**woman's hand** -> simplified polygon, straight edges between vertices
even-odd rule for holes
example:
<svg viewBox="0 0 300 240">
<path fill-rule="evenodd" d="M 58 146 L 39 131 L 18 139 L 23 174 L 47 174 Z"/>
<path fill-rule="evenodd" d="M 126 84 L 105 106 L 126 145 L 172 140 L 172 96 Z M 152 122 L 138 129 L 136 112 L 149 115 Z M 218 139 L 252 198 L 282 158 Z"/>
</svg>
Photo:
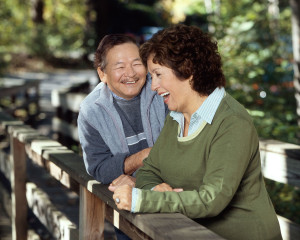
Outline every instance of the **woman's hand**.
<svg viewBox="0 0 300 240">
<path fill-rule="evenodd" d="M 113 198 L 118 208 L 117 209 L 130 211 L 131 209 L 132 193 L 132 189 L 133 187 L 129 185 L 125 185 L 117 187 L 116 186 L 113 196 Z"/>
<path fill-rule="evenodd" d="M 184 190 L 181 188 L 175 188 L 173 189 L 169 184 L 163 183 L 162 184 L 156 185 L 153 190 L 153 191 L 164 192 L 169 191 L 180 192 Z"/>
<path fill-rule="evenodd" d="M 115 191 L 116 187 L 124 185 L 128 185 L 134 187 L 135 185 L 136 180 L 135 178 L 128 175 L 122 174 L 124 175 L 122 175 L 117 178 L 109 185 L 108 189 L 113 192 Z"/>
</svg>

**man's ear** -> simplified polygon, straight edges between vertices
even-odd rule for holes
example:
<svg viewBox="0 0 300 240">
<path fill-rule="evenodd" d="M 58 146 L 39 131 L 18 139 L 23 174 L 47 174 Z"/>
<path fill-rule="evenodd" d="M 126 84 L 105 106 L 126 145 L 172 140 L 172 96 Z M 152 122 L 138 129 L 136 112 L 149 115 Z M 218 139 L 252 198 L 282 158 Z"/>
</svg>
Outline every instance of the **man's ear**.
<svg viewBox="0 0 300 240">
<path fill-rule="evenodd" d="M 102 71 L 100 67 L 98 67 L 97 70 L 98 75 L 102 82 L 106 83 L 107 81 L 105 72 Z"/>
</svg>

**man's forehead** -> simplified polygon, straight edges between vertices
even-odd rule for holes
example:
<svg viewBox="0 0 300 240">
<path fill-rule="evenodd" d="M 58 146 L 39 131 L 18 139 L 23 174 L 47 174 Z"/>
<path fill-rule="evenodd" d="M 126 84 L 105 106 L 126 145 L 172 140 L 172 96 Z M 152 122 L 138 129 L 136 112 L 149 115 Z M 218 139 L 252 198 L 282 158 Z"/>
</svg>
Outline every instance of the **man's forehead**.
<svg viewBox="0 0 300 240">
<path fill-rule="evenodd" d="M 116 59 L 115 61 L 111 59 L 107 61 L 108 65 L 114 66 L 121 65 L 129 64 L 127 63 L 132 64 L 137 62 L 141 62 L 141 58 L 139 57 L 135 57 L 137 58 L 128 59 L 124 60 L 120 59 Z"/>
</svg>

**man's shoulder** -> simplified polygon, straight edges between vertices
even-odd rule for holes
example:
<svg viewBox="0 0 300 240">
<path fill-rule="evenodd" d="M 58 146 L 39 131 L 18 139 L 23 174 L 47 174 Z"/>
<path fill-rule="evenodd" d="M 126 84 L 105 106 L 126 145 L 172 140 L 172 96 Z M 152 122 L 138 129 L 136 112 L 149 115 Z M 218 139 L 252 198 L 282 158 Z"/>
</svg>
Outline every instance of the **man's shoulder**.
<svg viewBox="0 0 300 240">
<path fill-rule="evenodd" d="M 89 94 L 85 97 L 81 103 L 81 107 L 83 107 L 83 106 L 92 104 L 100 97 L 101 91 L 101 89 L 106 85 L 102 82 L 100 82 Z"/>
</svg>

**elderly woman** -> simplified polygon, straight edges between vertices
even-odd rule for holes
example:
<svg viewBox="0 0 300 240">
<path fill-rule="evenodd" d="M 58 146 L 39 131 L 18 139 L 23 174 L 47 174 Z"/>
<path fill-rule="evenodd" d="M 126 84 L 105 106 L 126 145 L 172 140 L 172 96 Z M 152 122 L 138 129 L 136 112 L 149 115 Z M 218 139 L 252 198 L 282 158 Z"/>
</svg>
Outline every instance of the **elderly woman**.
<svg viewBox="0 0 300 240">
<path fill-rule="evenodd" d="M 261 170 L 259 150 L 259 140 L 251 119 L 244 107 L 224 91 L 225 80 L 221 67 L 221 59 L 215 42 L 198 28 L 184 25 L 177 25 L 160 31 L 141 47 L 140 54 L 152 77 L 152 90 L 156 91 L 161 95 L 171 111 L 166 119 L 164 128 L 149 155 L 144 161 L 144 166 L 137 172 L 136 188 L 127 185 L 116 188 L 113 197 L 119 209 L 148 213 L 161 212 L 179 212 L 191 218 L 227 239 L 234 239 L 241 240 L 251 239 L 255 240 L 282 239 L 278 222 L 274 209 L 265 187 Z"/>
</svg>

